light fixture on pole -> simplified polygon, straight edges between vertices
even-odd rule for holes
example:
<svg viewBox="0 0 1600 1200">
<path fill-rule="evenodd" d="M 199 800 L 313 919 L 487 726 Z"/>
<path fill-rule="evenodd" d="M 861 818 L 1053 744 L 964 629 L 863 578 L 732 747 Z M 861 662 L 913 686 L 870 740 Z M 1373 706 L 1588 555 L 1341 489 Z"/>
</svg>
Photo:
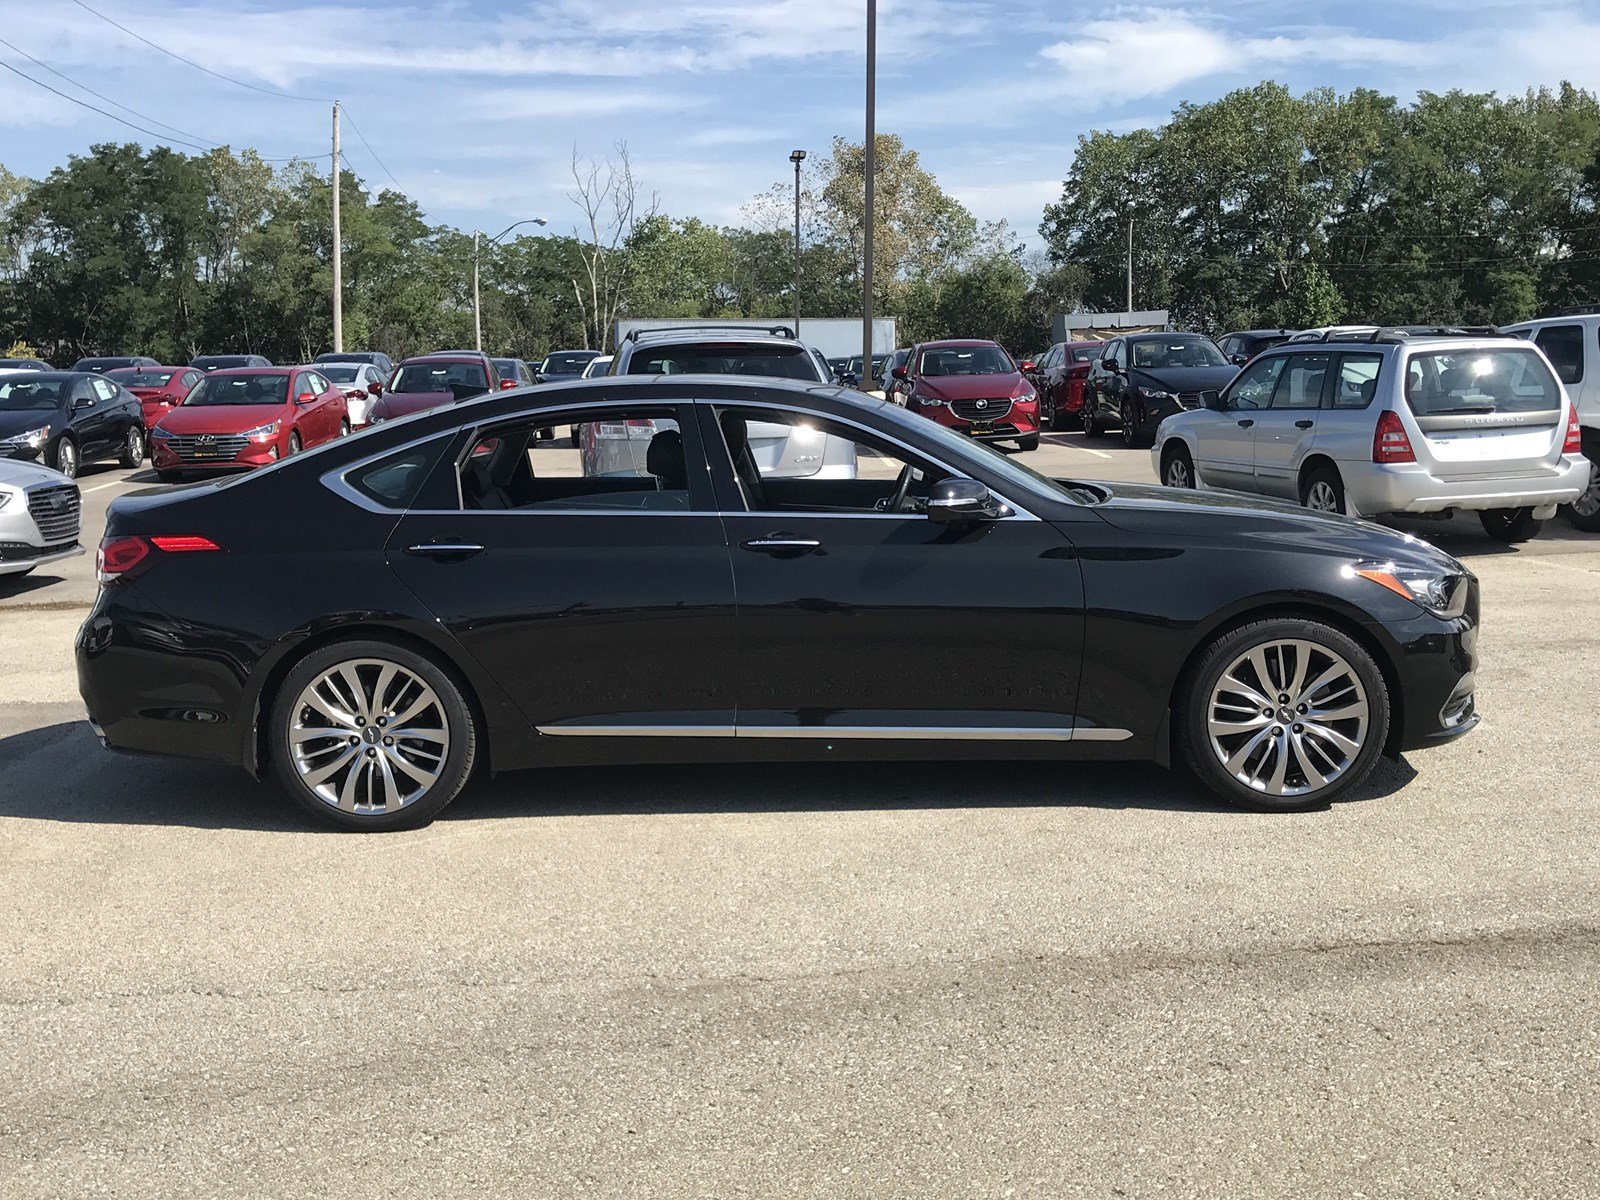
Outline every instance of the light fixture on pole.
<svg viewBox="0 0 1600 1200">
<path fill-rule="evenodd" d="M 472 261 L 473 266 L 472 277 L 475 336 L 475 349 L 482 351 L 481 311 L 479 281 L 480 269 L 480 253 L 481 231 L 475 230 L 474 235 Z M 516 222 L 488 241 L 488 245 L 492 246 L 497 244 L 514 229 L 530 224 L 544 227 L 548 222 L 546 218 L 540 217 Z"/>
<path fill-rule="evenodd" d="M 789 157 L 794 166 L 795 181 L 794 190 L 794 329 L 797 338 L 800 332 L 801 310 L 801 248 L 800 215 L 801 165 L 807 156 L 807 151 L 803 149 L 795 149 Z"/>
</svg>

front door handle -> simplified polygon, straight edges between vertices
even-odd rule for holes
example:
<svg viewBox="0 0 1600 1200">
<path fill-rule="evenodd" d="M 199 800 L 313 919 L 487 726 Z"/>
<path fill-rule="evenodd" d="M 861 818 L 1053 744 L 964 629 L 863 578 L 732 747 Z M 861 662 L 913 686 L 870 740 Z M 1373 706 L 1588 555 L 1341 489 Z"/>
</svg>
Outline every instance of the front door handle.
<svg viewBox="0 0 1600 1200">
<path fill-rule="evenodd" d="M 1314 427 L 1314 421 L 1309 419 L 1303 419 L 1295 422 L 1296 427 L 1302 429 L 1308 429 Z"/>
<path fill-rule="evenodd" d="M 1237 421 L 1240 428 L 1251 428 L 1255 423 L 1253 419 L 1241 419 Z"/>
<path fill-rule="evenodd" d="M 406 553 L 421 556 L 445 558 L 464 558 L 483 552 L 486 547 L 480 544 L 460 542 L 433 542 L 413 545 L 406 548 Z"/>
<path fill-rule="evenodd" d="M 745 540 L 741 544 L 743 549 L 777 555 L 808 553 L 821 548 L 820 541 L 800 537 L 784 532 L 775 532 L 762 537 Z"/>
</svg>

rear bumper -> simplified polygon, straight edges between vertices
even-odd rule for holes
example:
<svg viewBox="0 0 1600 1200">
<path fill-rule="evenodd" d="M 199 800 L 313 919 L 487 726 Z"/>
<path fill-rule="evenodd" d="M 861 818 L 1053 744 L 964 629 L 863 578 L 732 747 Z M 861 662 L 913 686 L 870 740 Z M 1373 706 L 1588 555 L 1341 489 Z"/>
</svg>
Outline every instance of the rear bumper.
<svg viewBox="0 0 1600 1200">
<path fill-rule="evenodd" d="M 1432 513 L 1454 508 L 1471 511 L 1567 504 L 1581 495 L 1589 479 L 1589 462 L 1580 455 L 1565 455 L 1560 466 L 1510 477 L 1450 479 L 1431 474 L 1423 464 L 1376 464 L 1368 462 L 1339 462 L 1348 501 L 1359 513 L 1370 516 L 1388 513 Z"/>
</svg>

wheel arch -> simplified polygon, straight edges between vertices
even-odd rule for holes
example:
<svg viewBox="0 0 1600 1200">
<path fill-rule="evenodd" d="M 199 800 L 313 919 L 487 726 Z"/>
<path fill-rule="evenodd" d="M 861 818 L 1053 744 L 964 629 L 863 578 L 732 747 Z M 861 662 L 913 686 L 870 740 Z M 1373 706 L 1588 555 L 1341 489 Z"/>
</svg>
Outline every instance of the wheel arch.
<svg viewBox="0 0 1600 1200">
<path fill-rule="evenodd" d="M 270 664 L 251 704 L 250 731 L 244 747 L 244 768 L 256 779 L 262 779 L 269 759 L 270 714 L 289 672 L 309 655 L 330 645 L 350 641 L 386 642 L 419 654 L 450 675 L 466 700 L 476 725 L 475 736 L 479 746 L 478 762 L 492 763 L 491 727 L 479 688 L 473 680 L 474 672 L 468 670 L 452 655 L 428 638 L 382 622 L 358 621 L 320 630 L 301 639 Z"/>
<path fill-rule="evenodd" d="M 1312 451 L 1302 462 L 1296 477 L 1296 496 L 1303 496 L 1307 482 L 1312 473 L 1319 469 L 1326 468 L 1336 473 L 1342 485 L 1343 477 L 1336 461 L 1325 453 Z"/>
<path fill-rule="evenodd" d="M 1390 720 L 1383 751 L 1389 758 L 1399 755 L 1405 724 L 1405 701 L 1395 660 L 1394 650 L 1368 625 L 1336 604 L 1296 598 L 1259 602 L 1219 615 L 1196 637 L 1181 667 L 1174 677 L 1166 709 L 1167 719 L 1162 723 L 1167 735 L 1157 751 L 1169 762 L 1175 748 L 1171 740 L 1177 721 L 1176 709 L 1181 695 L 1204 653 L 1214 642 L 1242 626 L 1268 619 L 1310 620 L 1325 624 L 1348 636 L 1371 655 L 1383 679 L 1389 698 Z"/>
</svg>

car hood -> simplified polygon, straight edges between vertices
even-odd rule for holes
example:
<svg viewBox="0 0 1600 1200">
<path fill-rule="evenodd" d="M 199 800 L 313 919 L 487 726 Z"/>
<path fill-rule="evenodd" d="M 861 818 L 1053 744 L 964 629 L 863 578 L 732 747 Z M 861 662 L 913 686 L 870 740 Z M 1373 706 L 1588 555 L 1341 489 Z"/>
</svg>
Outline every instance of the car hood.
<svg viewBox="0 0 1600 1200">
<path fill-rule="evenodd" d="M 261 405 L 225 405 L 177 406 L 161 418 L 157 426 L 170 433 L 187 434 L 223 434 L 240 433 L 290 416 L 291 406 L 283 404 L 265 404 Z"/>
<path fill-rule="evenodd" d="M 6 485 L 25 488 L 41 484 L 59 484 L 72 482 L 67 477 L 52 469 L 36 463 L 0 457 L 0 485 Z"/>
<path fill-rule="evenodd" d="M 1277 548 L 1287 545 L 1307 550 L 1471 572 L 1451 556 L 1419 538 L 1365 520 L 1314 511 L 1288 502 L 1224 492 L 1176 489 L 1153 485 L 1109 483 L 1098 485 L 1110 491 L 1110 498 L 1093 509 L 1110 524 L 1130 530 L 1168 529 L 1178 536 L 1200 538 L 1226 530 L 1230 537 L 1267 541 Z"/>
<path fill-rule="evenodd" d="M 63 428 L 67 417 L 58 408 L 49 410 L 0 410 L 0 438 L 26 433 L 48 424 L 56 429 Z"/>
<path fill-rule="evenodd" d="M 1129 370 L 1129 380 L 1135 386 L 1145 386 L 1178 393 L 1192 393 L 1208 390 L 1219 390 L 1231 382 L 1238 372 L 1238 367 L 1229 365 L 1217 367 L 1199 367 L 1155 369 L 1137 368 Z"/>
<path fill-rule="evenodd" d="M 1017 373 L 985 375 L 922 376 L 917 381 L 918 387 L 923 391 L 937 398 L 952 400 L 987 398 L 1007 398 L 1015 396 L 1024 383 L 1023 377 Z"/>
<path fill-rule="evenodd" d="M 369 416 L 376 420 L 389 420 L 456 403 L 456 398 L 452 392 L 390 392 L 383 393 L 374 405 Z"/>
</svg>

